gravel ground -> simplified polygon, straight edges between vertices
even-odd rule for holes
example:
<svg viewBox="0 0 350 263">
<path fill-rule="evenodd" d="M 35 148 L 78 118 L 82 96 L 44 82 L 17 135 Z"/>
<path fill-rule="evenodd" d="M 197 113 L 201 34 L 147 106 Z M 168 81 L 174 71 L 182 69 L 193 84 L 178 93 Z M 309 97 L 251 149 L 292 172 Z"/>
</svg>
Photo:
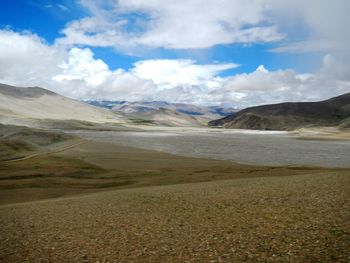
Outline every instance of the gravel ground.
<svg viewBox="0 0 350 263">
<path fill-rule="evenodd" d="M 190 156 L 230 160 L 240 163 L 259 165 L 297 165 L 332 167 L 350 167 L 350 141 L 324 140 L 301 140 L 287 133 L 277 132 L 239 131 L 226 130 L 173 128 L 165 128 L 158 130 L 150 130 L 142 132 L 77 132 L 80 136 L 91 139 L 121 145 L 163 151 L 186 156 Z"/>
<path fill-rule="evenodd" d="M 169 262 L 350 262 L 350 175 L 347 171 L 326 174 L 244 179 L 191 184 L 153 187 L 104 192 L 80 196 L 12 205 L 0 206 L 0 262 Z"/>
</svg>

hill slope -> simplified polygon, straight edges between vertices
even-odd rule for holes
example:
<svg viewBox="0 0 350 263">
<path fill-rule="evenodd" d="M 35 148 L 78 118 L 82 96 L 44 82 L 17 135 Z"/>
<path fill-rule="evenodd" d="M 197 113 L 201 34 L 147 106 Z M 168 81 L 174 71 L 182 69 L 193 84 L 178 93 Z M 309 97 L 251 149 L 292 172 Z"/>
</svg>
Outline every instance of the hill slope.
<svg viewBox="0 0 350 263">
<path fill-rule="evenodd" d="M 131 113 L 124 115 L 138 123 L 150 123 L 163 126 L 171 126 L 190 127 L 205 126 L 211 118 L 207 116 L 194 116 L 185 114 L 174 110 L 164 108 L 161 108 L 150 111 Z"/>
<path fill-rule="evenodd" d="M 208 126 L 222 126 L 226 128 L 259 129 L 288 130 L 305 127 L 320 126 L 347 126 L 349 122 L 350 112 L 350 93 L 349 93 L 323 101 L 317 102 L 300 102 L 292 103 L 292 102 L 252 107 L 245 109 L 221 119 L 210 121 Z"/>
<path fill-rule="evenodd" d="M 123 122 L 122 118 L 115 113 L 89 105 L 85 103 L 64 97 L 55 93 L 39 87 L 32 87 L 24 88 L 0 84 L 0 122 L 10 122 L 14 120 L 29 119 L 34 119 L 71 120 L 87 121 L 100 123 L 109 122 Z"/>
</svg>

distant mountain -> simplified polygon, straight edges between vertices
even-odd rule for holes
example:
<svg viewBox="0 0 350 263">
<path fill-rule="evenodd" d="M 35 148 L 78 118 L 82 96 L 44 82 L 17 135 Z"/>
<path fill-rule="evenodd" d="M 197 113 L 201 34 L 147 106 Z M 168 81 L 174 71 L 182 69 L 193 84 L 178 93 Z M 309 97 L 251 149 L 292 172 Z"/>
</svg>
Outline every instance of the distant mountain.
<svg viewBox="0 0 350 263">
<path fill-rule="evenodd" d="M 26 88 L 18 87 L 2 84 L 0 84 L 0 122 L 7 123 L 16 123 L 21 120 L 27 121 L 32 119 L 37 120 L 76 120 L 100 123 L 111 122 L 120 123 L 124 122 L 123 117 L 113 112 L 107 110 L 92 106 L 88 104 L 59 95 L 51 91 L 37 87 L 30 87 Z"/>
<path fill-rule="evenodd" d="M 106 101 L 94 101 L 92 100 L 83 102 L 64 97 L 51 91 L 37 87 L 28 87 L 26 88 L 0 84 L 0 123 L 31 126 L 35 127 L 76 128 L 89 126 L 89 123 L 100 123 L 139 124 L 171 126 L 206 126 L 208 121 L 221 117 L 217 112 L 224 112 L 226 109 L 211 107 L 202 107 L 185 104 L 174 104 L 160 101 L 152 102 L 146 102 Z"/>
<path fill-rule="evenodd" d="M 129 113 L 127 115 L 129 119 L 137 123 L 142 124 L 151 124 L 163 126 L 169 126 L 190 127 L 194 127 L 207 126 L 208 121 L 213 119 L 205 115 L 194 116 L 183 113 L 173 110 L 165 108 L 160 108 L 155 110 L 149 111 Z"/>
<path fill-rule="evenodd" d="M 164 114 L 164 108 L 174 112 L 181 113 L 185 116 L 186 115 L 195 117 L 202 120 L 211 120 L 219 118 L 231 114 L 236 111 L 234 108 L 225 108 L 217 106 L 198 106 L 190 104 L 180 103 L 171 103 L 164 101 L 142 101 L 138 102 L 118 101 L 100 100 L 102 101 L 92 100 L 84 101 L 92 105 L 101 107 L 111 109 L 115 112 L 122 114 L 128 117 L 138 118 L 142 118 L 143 116 L 137 114 L 145 113 L 149 113 L 149 116 L 158 114 Z"/>
<path fill-rule="evenodd" d="M 315 102 L 291 102 L 276 104 L 259 106 L 247 108 L 238 112 L 217 120 L 210 121 L 208 126 L 221 126 L 225 128 L 259 129 L 270 130 L 290 130 L 303 127 L 322 126 L 335 126 L 350 127 L 350 93 L 348 93 L 343 95 L 323 101 Z"/>
<path fill-rule="evenodd" d="M 84 100 L 89 104 L 105 108 L 111 109 L 112 111 L 122 115 L 126 118 L 131 119 L 140 123 L 152 123 L 157 125 L 174 126 L 207 126 L 208 121 L 229 115 L 236 110 L 233 108 L 226 108 L 214 106 L 199 106 L 182 103 L 171 103 L 163 101 L 142 101 L 138 102 L 116 101 L 102 100 L 98 101 L 94 100 Z"/>
<path fill-rule="evenodd" d="M 118 101 L 100 100 L 84 100 L 84 102 L 89 104 L 95 106 L 108 109 L 111 109 L 116 105 L 122 104 L 127 102 L 125 101 Z"/>
<path fill-rule="evenodd" d="M 162 109 L 167 109 L 175 111 L 182 113 L 186 115 L 195 116 L 205 116 L 211 118 L 217 118 L 221 116 L 226 116 L 236 111 L 234 108 L 226 108 L 218 106 L 198 106 L 190 104 L 180 103 L 170 103 L 163 101 L 134 102 L 120 101 L 115 101 L 103 100 L 99 101 L 95 100 L 86 100 L 86 102 L 92 105 L 106 108 L 111 109 L 116 112 L 120 112 L 126 114 L 131 114 L 147 112 L 156 111 Z"/>
</svg>

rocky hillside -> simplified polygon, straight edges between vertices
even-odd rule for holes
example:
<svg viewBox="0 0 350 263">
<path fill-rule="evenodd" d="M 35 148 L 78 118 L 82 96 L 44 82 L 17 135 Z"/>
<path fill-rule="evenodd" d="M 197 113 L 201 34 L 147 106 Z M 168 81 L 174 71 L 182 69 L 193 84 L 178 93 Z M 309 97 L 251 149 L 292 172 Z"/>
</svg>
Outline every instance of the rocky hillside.
<svg viewBox="0 0 350 263">
<path fill-rule="evenodd" d="M 289 130 L 306 127 L 321 126 L 340 126 L 344 128 L 349 127 L 350 109 L 350 93 L 349 93 L 323 101 L 315 102 L 291 102 L 276 104 L 259 106 L 247 108 L 236 113 L 220 119 L 209 122 L 209 126 L 221 126 L 225 128 L 252 129 L 275 130 Z"/>
</svg>

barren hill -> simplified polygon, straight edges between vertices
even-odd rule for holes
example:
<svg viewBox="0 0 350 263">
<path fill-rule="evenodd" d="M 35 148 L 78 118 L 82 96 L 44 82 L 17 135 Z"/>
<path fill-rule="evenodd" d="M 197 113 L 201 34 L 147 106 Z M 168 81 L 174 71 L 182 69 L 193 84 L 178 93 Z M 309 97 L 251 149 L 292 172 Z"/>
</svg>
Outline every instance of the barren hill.
<svg viewBox="0 0 350 263">
<path fill-rule="evenodd" d="M 71 120 L 87 121 L 100 123 L 109 122 L 123 122 L 123 119 L 117 114 L 110 111 L 95 107 L 82 102 L 71 99 L 39 87 L 30 87 L 26 88 L 18 87 L 2 84 L 0 84 L 0 121 L 5 123 L 9 122 L 13 123 L 13 120 L 30 119 L 34 119 Z"/>
<path fill-rule="evenodd" d="M 160 108 L 155 110 L 143 112 L 132 113 L 125 115 L 137 122 L 142 123 L 151 123 L 156 125 L 167 126 L 175 126 L 190 127 L 205 126 L 211 118 L 207 116 L 194 116 L 183 113 L 173 110 L 165 108 Z"/>
<path fill-rule="evenodd" d="M 225 128 L 231 128 L 277 130 L 289 130 L 306 127 L 321 126 L 341 126 L 346 127 L 349 125 L 350 111 L 350 93 L 349 93 L 323 101 L 315 102 L 290 102 L 277 104 L 265 105 L 247 108 L 236 113 L 220 119 L 209 122 L 209 126 L 222 126 Z"/>
</svg>

